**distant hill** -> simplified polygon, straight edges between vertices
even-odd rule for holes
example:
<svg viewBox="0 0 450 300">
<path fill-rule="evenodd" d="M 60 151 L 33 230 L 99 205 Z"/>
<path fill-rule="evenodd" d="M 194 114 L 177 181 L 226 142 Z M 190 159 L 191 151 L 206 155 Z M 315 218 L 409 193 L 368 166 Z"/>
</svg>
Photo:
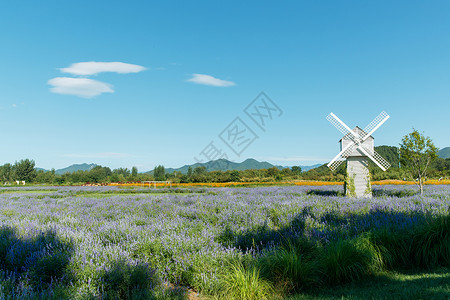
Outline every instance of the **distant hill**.
<svg viewBox="0 0 450 300">
<path fill-rule="evenodd" d="M 303 173 L 304 172 L 320 167 L 323 164 L 314 164 L 316 165 L 306 166 L 300 166 Z"/>
<path fill-rule="evenodd" d="M 165 168 L 166 173 L 171 173 L 175 171 L 178 171 L 186 175 L 190 166 L 193 169 L 204 166 L 208 172 L 213 171 L 243 170 L 254 169 L 267 169 L 276 166 L 278 169 L 289 168 L 284 166 L 278 166 L 272 164 L 268 162 L 260 162 L 254 159 L 249 158 L 240 163 L 232 162 L 225 159 L 221 159 L 207 162 L 203 163 L 197 163 L 190 165 L 185 165 L 179 168 Z M 310 166 L 300 166 L 303 171 L 307 171 L 313 168 L 320 166 L 321 164 Z M 153 173 L 153 171 L 149 171 L 145 173 Z"/>
<path fill-rule="evenodd" d="M 55 173 L 61 175 L 65 173 L 70 173 L 78 171 L 86 171 L 90 170 L 96 166 L 98 165 L 94 164 L 90 164 L 84 163 L 82 164 L 74 164 L 68 167 L 56 170 Z"/>
<path fill-rule="evenodd" d="M 444 147 L 446 148 L 442 148 L 438 153 L 438 156 L 441 158 L 450 158 L 450 147 Z"/>
</svg>

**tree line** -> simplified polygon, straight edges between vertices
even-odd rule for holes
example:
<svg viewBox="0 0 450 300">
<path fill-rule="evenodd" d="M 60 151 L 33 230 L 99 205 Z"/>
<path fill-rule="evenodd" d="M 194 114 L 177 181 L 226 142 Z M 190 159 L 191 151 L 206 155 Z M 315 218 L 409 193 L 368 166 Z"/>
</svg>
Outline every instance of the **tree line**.
<svg viewBox="0 0 450 300">
<path fill-rule="evenodd" d="M 297 166 L 280 170 L 274 167 L 268 169 L 250 170 L 246 170 L 214 171 L 208 172 L 204 166 L 196 167 L 195 168 L 189 167 L 187 174 L 176 171 L 169 173 L 165 171 L 165 167 L 161 165 L 156 166 L 153 171 L 148 173 L 138 173 L 137 167 L 127 168 L 119 168 L 111 170 L 109 167 L 100 166 L 96 166 L 90 170 L 70 172 L 63 174 L 57 174 L 54 169 L 50 171 L 35 168 L 35 160 L 24 159 L 12 164 L 6 163 L 0 167 L 0 177 L 3 184 L 10 184 L 16 181 L 24 181 L 27 183 L 50 184 L 55 184 L 59 185 L 68 184 L 99 183 L 110 183 L 115 182 L 119 183 L 149 181 L 171 181 L 176 183 L 221 182 L 260 181 L 270 181 L 288 179 L 300 179 L 302 173 L 301 168 Z"/>
<path fill-rule="evenodd" d="M 219 171 L 209 171 L 203 166 L 188 169 L 186 174 L 176 171 L 170 173 L 166 172 L 164 166 L 158 165 L 151 173 L 138 173 L 137 167 L 127 168 L 118 168 L 112 170 L 108 167 L 98 166 L 86 171 L 78 171 L 62 174 L 56 174 L 54 169 L 49 171 L 35 169 L 35 161 L 28 159 L 24 159 L 12 165 L 8 163 L 0 167 L 0 176 L 2 183 L 13 183 L 17 180 L 29 183 L 52 184 L 60 185 L 67 184 L 100 183 L 108 183 L 115 182 L 119 183 L 149 181 L 171 181 L 175 183 L 198 183 L 202 182 L 209 183 L 236 182 L 266 182 L 300 180 L 344 181 L 346 170 L 344 163 L 333 173 L 325 164 L 317 168 L 304 172 L 297 166 L 281 169 L 274 167 L 267 169 L 258 169 Z M 398 154 L 396 159 L 392 159 L 394 153 L 398 153 L 398 148 L 384 146 L 385 150 L 377 151 L 393 165 L 385 172 L 374 166 L 370 167 L 372 180 L 396 179 L 401 180 L 414 180 L 398 162 Z M 450 159 L 436 158 L 430 165 L 427 174 L 429 178 L 448 178 L 450 174 Z M 385 155 L 388 151 L 392 155 Z"/>
</svg>

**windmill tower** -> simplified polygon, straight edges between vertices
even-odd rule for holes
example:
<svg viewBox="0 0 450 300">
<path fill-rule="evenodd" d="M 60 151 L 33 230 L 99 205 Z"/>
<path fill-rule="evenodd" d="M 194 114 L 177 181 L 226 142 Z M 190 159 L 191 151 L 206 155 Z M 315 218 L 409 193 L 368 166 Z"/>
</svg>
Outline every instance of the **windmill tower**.
<svg viewBox="0 0 450 300">
<path fill-rule="evenodd" d="M 326 165 L 334 172 L 340 164 L 345 161 L 347 162 L 347 172 L 345 190 L 346 196 L 359 197 L 371 197 L 372 195 L 368 165 L 369 158 L 372 161 L 385 172 L 390 167 L 389 163 L 374 150 L 374 139 L 371 135 L 390 117 L 387 113 L 383 111 L 367 126 L 363 129 L 356 127 L 352 130 L 334 114 L 330 113 L 326 119 L 333 124 L 344 136 L 340 141 L 341 151 Z"/>
</svg>

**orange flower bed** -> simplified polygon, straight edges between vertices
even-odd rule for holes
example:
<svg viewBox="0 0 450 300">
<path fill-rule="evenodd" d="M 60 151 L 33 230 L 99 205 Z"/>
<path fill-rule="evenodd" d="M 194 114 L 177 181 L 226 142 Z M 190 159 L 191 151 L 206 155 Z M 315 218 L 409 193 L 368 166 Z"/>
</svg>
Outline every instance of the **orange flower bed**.
<svg viewBox="0 0 450 300">
<path fill-rule="evenodd" d="M 380 181 L 374 181 L 370 183 L 373 185 L 412 185 L 417 184 L 413 181 L 393 180 L 384 180 Z M 433 185 L 450 184 L 450 180 L 428 180 L 423 183 L 426 185 Z"/>
<path fill-rule="evenodd" d="M 294 185 L 298 185 L 302 186 L 306 185 L 307 186 L 316 186 L 333 185 L 342 185 L 345 183 L 341 182 L 336 182 L 318 181 L 302 181 L 298 182 L 293 182 Z"/>
</svg>

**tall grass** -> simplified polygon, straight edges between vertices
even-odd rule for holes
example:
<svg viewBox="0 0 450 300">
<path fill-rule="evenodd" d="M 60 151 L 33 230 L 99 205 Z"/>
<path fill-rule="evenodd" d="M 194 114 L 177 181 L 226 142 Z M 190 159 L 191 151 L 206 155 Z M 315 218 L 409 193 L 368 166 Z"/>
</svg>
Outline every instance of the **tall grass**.
<svg viewBox="0 0 450 300">
<path fill-rule="evenodd" d="M 245 266 L 242 262 L 236 261 L 232 263 L 229 263 L 225 272 L 221 276 L 220 280 L 221 284 L 220 299 L 241 300 L 252 300 L 267 299 L 272 295 L 274 291 L 271 283 L 260 276 L 260 269 L 254 265 Z"/>
<path fill-rule="evenodd" d="M 371 274 L 376 271 L 381 269 L 383 265 L 383 261 L 380 253 L 371 241 L 368 236 L 363 235 L 352 239 L 340 240 L 330 243 L 325 250 L 321 261 L 329 283 L 333 284 L 337 283 L 337 284 L 359 279 L 364 276 Z"/>
<path fill-rule="evenodd" d="M 319 249 L 315 245 L 304 239 L 300 239 L 296 241 L 289 240 L 280 247 L 275 249 L 262 257 L 259 263 L 265 277 L 278 283 L 278 287 L 286 291 L 297 291 L 314 286 L 321 285 L 321 275 L 323 275 L 318 262 L 315 258 L 319 253 Z"/>
<path fill-rule="evenodd" d="M 414 231 L 412 235 L 412 246 L 413 260 L 418 267 L 427 268 L 432 268 L 440 265 L 445 266 L 450 266 L 450 215 L 443 216 L 433 219 L 423 226 Z"/>
<path fill-rule="evenodd" d="M 408 231 L 394 231 L 389 228 L 383 228 L 374 232 L 372 236 L 373 241 L 380 251 L 380 253 L 387 267 L 392 268 L 403 267 L 412 267 L 426 269 L 434 268 L 439 266 L 450 267 L 450 216 L 446 216 L 438 216 L 433 218 L 429 218 L 426 224 L 412 228 Z"/>
<path fill-rule="evenodd" d="M 411 243 L 410 233 L 405 231 L 394 231 L 389 228 L 382 228 L 372 233 L 371 237 L 374 244 L 379 250 L 386 268 L 394 269 L 394 268 L 410 266 L 412 264 L 411 259 L 411 249 L 412 241 Z"/>
</svg>

